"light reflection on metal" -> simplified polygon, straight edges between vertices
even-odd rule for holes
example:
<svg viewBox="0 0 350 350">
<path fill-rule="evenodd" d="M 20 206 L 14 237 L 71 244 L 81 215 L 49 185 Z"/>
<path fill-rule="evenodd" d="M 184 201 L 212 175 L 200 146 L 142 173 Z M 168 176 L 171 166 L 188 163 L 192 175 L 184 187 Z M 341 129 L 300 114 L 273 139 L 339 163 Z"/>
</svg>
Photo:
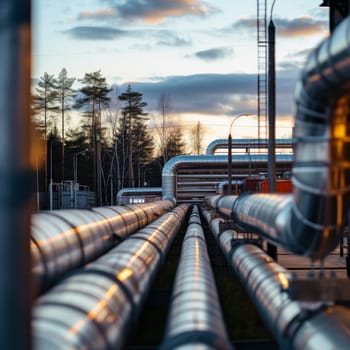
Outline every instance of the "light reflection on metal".
<svg viewBox="0 0 350 350">
<path fill-rule="evenodd" d="M 347 349 L 350 343 L 350 334 L 349 330 L 350 318 L 350 310 L 344 307 L 317 302 L 298 302 L 290 299 L 286 289 L 290 275 L 287 271 L 256 246 L 233 241 L 234 232 L 230 230 L 220 232 L 218 223 L 224 219 L 213 217 L 208 209 L 203 212 L 205 218 L 208 222 L 211 230 L 232 269 L 236 273 L 266 325 L 277 341 L 281 349 L 298 350 L 296 349 L 318 350 L 326 345 L 328 349 Z"/>
<path fill-rule="evenodd" d="M 267 152 L 268 144 L 268 139 L 232 139 L 232 148 L 243 149 L 266 149 Z M 228 150 L 228 139 L 215 139 L 208 145 L 206 151 L 205 155 L 214 155 L 216 151 L 221 149 Z M 293 139 L 276 139 L 276 149 L 288 149 L 292 150 L 294 141 Z"/>
<path fill-rule="evenodd" d="M 151 203 L 118 207 L 101 207 L 90 210 L 61 210 L 37 213 L 32 216 L 31 252 L 32 258 L 32 272 L 35 282 L 36 294 L 39 294 L 51 285 L 66 272 L 89 262 L 113 247 L 131 233 L 150 223 L 172 208 L 173 204 L 169 201 L 160 201 Z"/>
<path fill-rule="evenodd" d="M 154 222 L 128 237 L 119 245 L 93 262 L 82 268 L 77 270 L 38 299 L 33 311 L 33 336 L 35 349 L 122 349 L 128 334 L 132 329 L 132 324 L 135 322 L 152 283 L 175 236 L 178 231 L 188 209 L 188 205 L 182 205 L 165 214 Z"/>
<path fill-rule="evenodd" d="M 296 109 L 294 134 L 295 144 L 295 160 L 292 173 L 293 197 L 278 195 L 274 197 L 264 198 L 259 194 L 255 194 L 242 196 L 232 203 L 232 219 L 243 229 L 261 233 L 270 241 L 277 242 L 287 249 L 297 254 L 308 256 L 314 259 L 321 259 L 331 252 L 339 242 L 343 228 L 347 223 L 347 214 L 350 189 L 350 164 L 347 150 L 350 143 L 349 81 L 350 77 L 349 42 L 345 40 L 350 36 L 350 18 L 340 23 L 330 38 L 326 39 L 309 57 L 301 78 L 296 87 Z"/>
<path fill-rule="evenodd" d="M 177 270 L 172 295 L 170 309 L 168 314 L 167 325 L 164 339 L 160 348 L 162 350 L 182 349 L 187 346 L 188 348 L 213 349 L 227 350 L 232 348 L 227 336 L 216 289 L 214 277 L 211 268 L 210 262 L 207 251 L 206 243 L 199 215 L 198 207 L 194 206 L 193 210 L 188 223 L 188 227 L 183 241 L 180 259 Z M 189 342 L 188 334 L 191 334 L 191 342 Z M 194 338 L 196 346 L 192 343 Z"/>
</svg>

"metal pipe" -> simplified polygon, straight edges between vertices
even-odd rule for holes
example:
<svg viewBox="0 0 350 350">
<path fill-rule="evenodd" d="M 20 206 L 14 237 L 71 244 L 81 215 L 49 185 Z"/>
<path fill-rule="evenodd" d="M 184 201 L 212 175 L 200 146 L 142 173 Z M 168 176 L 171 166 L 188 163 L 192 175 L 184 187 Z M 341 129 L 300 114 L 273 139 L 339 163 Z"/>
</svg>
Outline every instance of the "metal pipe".
<svg viewBox="0 0 350 350">
<path fill-rule="evenodd" d="M 260 232 L 270 241 L 278 243 L 294 253 L 311 257 L 313 259 L 321 259 L 333 250 L 339 242 L 342 230 L 345 225 L 350 189 L 350 167 L 348 150 L 350 137 L 350 115 L 348 111 L 349 97 L 350 62 L 348 58 L 350 30 L 350 19 L 345 19 L 337 28 L 331 37 L 323 42 L 310 56 L 296 90 L 297 109 L 296 113 L 295 134 L 296 143 L 295 152 L 295 162 L 293 166 L 293 196 L 258 194 L 243 196 L 232 203 L 232 218 L 242 229 Z"/>
<path fill-rule="evenodd" d="M 83 268 L 76 271 L 39 299 L 33 309 L 33 336 L 35 349 L 121 349 L 125 343 L 126 338 L 138 316 L 152 283 L 183 220 L 188 209 L 188 205 L 182 205 L 165 214 L 154 222 L 126 239 L 122 243 L 100 258 Z"/>
<path fill-rule="evenodd" d="M 178 156 L 172 158 L 164 165 L 162 173 L 162 183 L 163 199 L 166 200 L 176 201 L 176 181 L 177 173 L 180 169 L 197 168 L 199 167 L 203 169 L 212 168 L 220 168 L 227 170 L 227 156 L 203 155 L 198 156 L 186 155 Z M 234 158 L 235 164 L 242 164 L 246 165 L 251 162 L 263 164 L 267 164 L 267 155 L 236 155 Z M 281 154 L 276 157 L 277 164 L 290 164 L 294 157 L 288 154 L 284 155 Z"/>
<path fill-rule="evenodd" d="M 194 206 L 188 223 L 188 227 L 183 241 L 181 254 L 176 274 L 165 335 L 160 350 L 180 349 L 182 346 L 218 349 L 232 349 L 232 348 L 227 336 L 216 289 L 215 282 L 208 255 L 205 238 L 201 224 L 201 220 L 199 214 L 198 206 Z"/>
<path fill-rule="evenodd" d="M 172 201 L 159 201 L 151 203 L 137 205 L 93 208 L 92 210 L 61 210 L 42 212 L 32 215 L 32 227 L 30 248 L 32 257 L 32 273 L 35 284 L 36 294 L 40 294 L 54 283 L 65 273 L 89 262 L 106 252 L 129 235 L 155 220 L 173 207 Z"/>
<path fill-rule="evenodd" d="M 257 148 L 268 148 L 268 139 L 232 139 L 232 147 L 237 149 L 242 148 L 246 149 Z M 214 155 L 217 150 L 221 149 L 228 150 L 228 139 L 215 139 L 208 145 L 206 151 L 205 155 Z M 278 148 L 289 149 L 293 149 L 294 139 L 276 139 L 276 144 Z"/>
<path fill-rule="evenodd" d="M 162 188 L 160 187 L 144 187 L 140 188 L 123 188 L 118 191 L 117 196 L 117 205 L 122 205 L 122 197 L 126 195 L 143 194 L 143 195 L 150 194 L 157 194 L 161 195 L 162 193 Z"/>
<path fill-rule="evenodd" d="M 20 1 L 2 0 L 0 4 L 0 49 L 1 55 L 0 78 L 0 104 L 1 108 L 0 129 L 0 138 L 1 142 L 0 153 L 0 204 L 1 235 L 0 254 L 0 273 L 1 277 L 0 290 L 0 349 L 30 349 L 30 314 L 31 300 L 29 236 L 30 217 L 32 209 L 31 197 L 34 182 L 35 156 L 35 143 L 33 137 L 30 114 L 31 64 L 31 0 Z"/>
<path fill-rule="evenodd" d="M 232 240 L 235 231 L 229 230 L 221 232 L 219 224 L 223 219 L 213 218 L 208 210 L 203 213 L 220 247 L 227 259 L 228 263 L 239 278 L 268 328 L 277 340 L 281 349 L 317 350 L 321 348 L 334 349 L 347 349 L 350 342 L 349 326 L 350 322 L 350 310 L 344 307 L 324 304 L 317 302 L 299 302 L 290 299 L 286 291 L 288 287 L 290 274 L 259 248 L 250 244 L 242 244 Z"/>
</svg>

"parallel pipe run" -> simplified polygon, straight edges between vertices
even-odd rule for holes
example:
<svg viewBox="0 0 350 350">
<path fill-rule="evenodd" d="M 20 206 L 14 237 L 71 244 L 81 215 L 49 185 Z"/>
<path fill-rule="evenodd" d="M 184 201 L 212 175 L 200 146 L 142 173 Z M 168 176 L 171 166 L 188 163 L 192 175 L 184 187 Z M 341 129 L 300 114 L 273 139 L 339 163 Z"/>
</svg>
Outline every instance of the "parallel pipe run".
<svg viewBox="0 0 350 350">
<path fill-rule="evenodd" d="M 167 213 L 157 220 L 126 239 L 119 245 L 95 261 L 83 268 L 76 271 L 44 295 L 38 299 L 33 311 L 33 336 L 35 349 L 121 349 L 125 343 L 128 334 L 137 318 L 155 276 L 175 236 L 179 229 L 188 209 L 188 205 L 182 205 Z"/>
<path fill-rule="evenodd" d="M 220 167 L 227 169 L 228 163 L 227 156 L 205 155 L 196 156 L 188 155 L 172 157 L 164 166 L 162 173 L 162 181 L 163 199 L 166 200 L 176 201 L 176 180 L 177 172 L 181 169 L 202 167 L 202 169 Z M 248 168 L 249 163 L 260 164 L 267 164 L 267 155 L 237 155 L 232 158 L 234 159 L 233 164 L 243 164 Z M 277 164 L 291 164 L 294 158 L 292 155 L 288 154 L 278 155 L 277 154 L 276 159 Z"/>
<path fill-rule="evenodd" d="M 215 282 L 207 252 L 206 243 L 197 206 L 195 206 L 190 217 L 188 224 L 188 228 L 183 242 L 181 256 L 177 270 L 168 318 L 165 337 L 160 350 L 181 349 L 186 345 L 189 349 L 197 347 L 209 349 L 231 349 L 221 312 Z"/>
<path fill-rule="evenodd" d="M 323 258 L 337 246 L 346 220 L 350 189 L 350 126 L 349 100 L 350 62 L 349 58 L 350 42 L 350 17 L 339 25 L 331 37 L 323 42 L 310 56 L 296 90 L 296 98 L 297 108 L 294 135 L 296 140 L 295 153 L 295 162 L 293 166 L 293 197 L 269 194 L 257 194 L 241 197 L 232 202 L 232 218 L 243 229 L 257 231 L 265 235 L 267 239 L 280 244 L 290 251 L 316 259 Z"/>
<path fill-rule="evenodd" d="M 255 148 L 268 148 L 268 139 L 237 139 L 233 138 L 232 141 L 232 148 L 248 148 L 246 149 Z M 207 147 L 205 155 L 214 155 L 217 150 L 221 149 L 228 150 L 228 138 L 224 139 L 216 139 L 211 142 Z M 276 148 L 292 149 L 294 141 L 293 139 L 276 139 Z"/>
<path fill-rule="evenodd" d="M 330 349 L 348 349 L 350 342 L 350 309 L 343 307 L 307 302 L 301 303 L 290 299 L 286 291 L 289 283 L 288 279 L 289 275 L 287 271 L 259 248 L 250 244 L 233 244 L 232 238 L 235 233 L 231 230 L 220 232 L 218 223 L 224 219 L 212 218 L 211 213 L 205 209 L 203 213 L 210 226 L 212 232 L 232 269 L 238 276 L 267 326 L 278 342 L 281 349 L 292 350 L 292 349 L 309 350 Z"/>
<path fill-rule="evenodd" d="M 34 214 L 32 218 L 31 240 L 30 245 L 32 260 L 32 272 L 35 284 L 36 294 L 39 294 L 50 286 L 65 273 L 72 269 L 79 267 L 95 259 L 113 247 L 132 233 L 158 218 L 173 207 L 173 203 L 169 201 L 159 201 L 153 203 L 125 206 L 101 207 L 90 210 L 59 210 Z"/>
</svg>

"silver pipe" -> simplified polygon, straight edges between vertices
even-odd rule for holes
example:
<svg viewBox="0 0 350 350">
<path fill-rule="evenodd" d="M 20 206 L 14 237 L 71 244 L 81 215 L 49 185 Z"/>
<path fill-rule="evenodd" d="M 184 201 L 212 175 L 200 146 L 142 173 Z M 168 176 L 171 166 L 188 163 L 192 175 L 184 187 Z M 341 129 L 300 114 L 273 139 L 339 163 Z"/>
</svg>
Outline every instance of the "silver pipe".
<svg viewBox="0 0 350 350">
<path fill-rule="evenodd" d="M 1 277 L 0 290 L 0 349 L 30 349 L 30 314 L 31 300 L 29 236 L 30 217 L 32 208 L 31 198 L 34 181 L 35 157 L 33 152 L 39 152 L 37 142 L 33 137 L 30 108 L 31 102 L 31 0 L 20 1 L 6 0 L 0 0 L 0 50 L 1 54 L 0 77 L 0 108 L 1 112 L 0 123 L 0 170 L 1 206 L 0 210 L 1 232 L 0 257 L 0 273 Z"/>
<path fill-rule="evenodd" d="M 268 139 L 232 139 L 232 148 L 268 148 Z M 207 147 L 205 155 L 214 155 L 217 150 L 221 149 L 228 150 L 228 138 L 224 139 L 216 139 L 211 142 Z M 293 149 L 293 139 L 276 139 L 277 148 L 288 148 Z"/>
<path fill-rule="evenodd" d="M 119 245 L 98 259 L 83 268 L 76 271 L 37 300 L 36 304 L 33 309 L 33 340 L 35 349 L 122 349 L 128 334 L 137 318 L 152 283 L 183 220 L 188 209 L 188 205 L 182 205 L 167 213 L 152 223 L 126 239 Z"/>
<path fill-rule="evenodd" d="M 32 217 L 31 242 L 30 246 L 32 258 L 32 273 L 36 290 L 35 294 L 39 294 L 49 287 L 66 272 L 83 265 L 95 259 L 134 232 L 158 218 L 173 207 L 172 201 L 159 201 L 157 202 L 126 206 L 98 207 L 91 210 L 59 210 L 36 213 Z"/>
<path fill-rule="evenodd" d="M 187 155 L 177 156 L 172 158 L 164 165 L 162 173 L 162 180 L 163 200 L 170 200 L 176 202 L 176 180 L 178 169 L 195 168 L 201 167 L 202 169 L 223 167 L 222 168 L 227 170 L 228 159 L 227 161 L 227 156 L 203 155 L 198 156 Z M 234 164 L 242 164 L 246 165 L 250 163 L 262 163 L 267 164 L 267 155 L 234 155 L 233 160 Z M 290 164 L 293 159 L 292 155 L 287 154 L 285 155 L 277 155 L 276 160 L 277 164 L 284 164 L 282 163 Z"/>
<path fill-rule="evenodd" d="M 219 302 L 214 279 L 207 251 L 205 239 L 199 215 L 198 206 L 194 206 L 188 223 L 188 227 L 183 241 L 181 255 L 177 269 L 168 317 L 166 331 L 160 350 L 181 349 L 185 346 L 190 348 L 201 347 L 208 347 L 214 349 L 232 349 L 227 336 Z"/>
<path fill-rule="evenodd" d="M 122 205 L 122 197 L 126 195 L 143 194 L 143 195 L 148 194 L 157 194 L 161 195 L 162 193 L 162 188 L 160 187 L 144 187 L 140 188 L 123 188 L 118 191 L 117 196 L 117 205 Z"/>
<path fill-rule="evenodd" d="M 290 275 L 287 271 L 259 248 L 250 244 L 233 244 L 234 231 L 230 230 L 220 232 L 219 224 L 223 219 L 213 219 L 209 211 L 205 211 L 204 216 L 209 223 L 211 230 L 215 237 L 229 264 L 240 280 L 257 309 L 266 325 L 277 340 L 281 349 L 296 350 L 340 349 L 348 349 L 350 342 L 350 334 L 349 330 L 350 318 L 350 310 L 344 307 L 310 302 L 298 302 L 290 299 L 286 290 L 288 288 Z"/>
<path fill-rule="evenodd" d="M 350 19 L 345 19 L 337 28 L 331 37 L 323 42 L 310 56 L 296 90 L 297 107 L 294 134 L 296 141 L 292 180 L 294 196 L 257 194 L 239 197 L 232 205 L 232 218 L 242 229 L 258 231 L 267 239 L 278 243 L 294 253 L 317 259 L 323 258 L 335 248 L 339 242 L 342 230 L 345 225 L 350 189 L 349 143 L 350 137 L 348 103 L 349 97 L 350 62 L 348 58 L 350 30 Z"/>
</svg>

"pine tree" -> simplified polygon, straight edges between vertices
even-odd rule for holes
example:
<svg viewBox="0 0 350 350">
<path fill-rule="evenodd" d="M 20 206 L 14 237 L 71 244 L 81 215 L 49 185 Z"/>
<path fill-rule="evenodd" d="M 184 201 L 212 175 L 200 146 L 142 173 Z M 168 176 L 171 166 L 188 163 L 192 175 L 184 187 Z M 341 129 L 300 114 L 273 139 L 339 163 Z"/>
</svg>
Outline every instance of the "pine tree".
<svg viewBox="0 0 350 350">
<path fill-rule="evenodd" d="M 101 112 L 103 108 L 107 106 L 110 99 L 108 95 L 111 90 L 107 85 L 106 78 L 102 76 L 100 69 L 99 71 L 84 74 L 86 75 L 80 81 L 83 85 L 80 91 L 84 96 L 77 101 L 77 107 L 85 106 L 84 115 L 91 118 L 91 125 L 90 130 L 91 142 L 94 155 L 93 160 L 95 189 L 97 194 L 97 204 L 101 205 L 102 201 L 101 178 L 101 143 L 100 143 L 102 134 L 101 121 Z"/>
<path fill-rule="evenodd" d="M 42 131 L 44 139 L 45 151 L 44 149 L 45 169 L 45 191 L 48 185 L 47 152 L 47 143 L 49 130 L 48 129 L 48 123 L 49 119 L 57 110 L 57 106 L 55 106 L 55 102 L 57 95 L 54 86 L 55 79 L 54 76 L 45 72 L 38 82 L 37 85 L 38 85 L 35 89 L 35 93 L 33 97 L 33 111 L 35 115 L 39 115 L 44 114 L 44 118 L 43 123 L 39 120 L 39 127 Z M 55 123 L 52 124 L 55 125 Z M 52 125 L 51 128 L 52 131 Z"/>
<path fill-rule="evenodd" d="M 120 101 L 122 101 L 124 105 L 122 108 L 122 117 L 120 122 L 119 135 L 121 138 L 121 146 L 119 149 L 123 150 L 122 159 L 122 165 L 121 169 L 122 175 L 122 180 L 124 180 L 124 176 L 127 176 L 127 185 L 134 188 L 135 184 L 134 167 L 135 145 L 133 141 L 133 137 L 138 135 L 136 130 L 139 128 L 145 128 L 145 122 L 148 120 L 147 115 L 149 115 L 142 110 L 147 106 L 147 102 L 142 101 L 143 94 L 132 90 L 129 84 L 126 91 L 119 96 Z M 127 169 L 125 166 L 127 162 Z M 138 150 L 136 147 L 136 153 Z"/>
<path fill-rule="evenodd" d="M 62 149 L 62 163 L 61 167 L 62 171 L 61 174 L 62 180 L 63 182 L 65 177 L 64 174 L 64 162 L 65 156 L 64 158 L 65 135 L 65 112 L 71 110 L 73 99 L 76 95 L 76 91 L 72 88 L 75 78 L 69 78 L 66 68 L 62 68 L 57 79 L 56 78 L 54 82 L 54 86 L 56 91 L 56 97 L 57 103 L 59 107 L 58 107 L 61 113 L 61 121 L 62 129 L 61 127 Z"/>
</svg>

